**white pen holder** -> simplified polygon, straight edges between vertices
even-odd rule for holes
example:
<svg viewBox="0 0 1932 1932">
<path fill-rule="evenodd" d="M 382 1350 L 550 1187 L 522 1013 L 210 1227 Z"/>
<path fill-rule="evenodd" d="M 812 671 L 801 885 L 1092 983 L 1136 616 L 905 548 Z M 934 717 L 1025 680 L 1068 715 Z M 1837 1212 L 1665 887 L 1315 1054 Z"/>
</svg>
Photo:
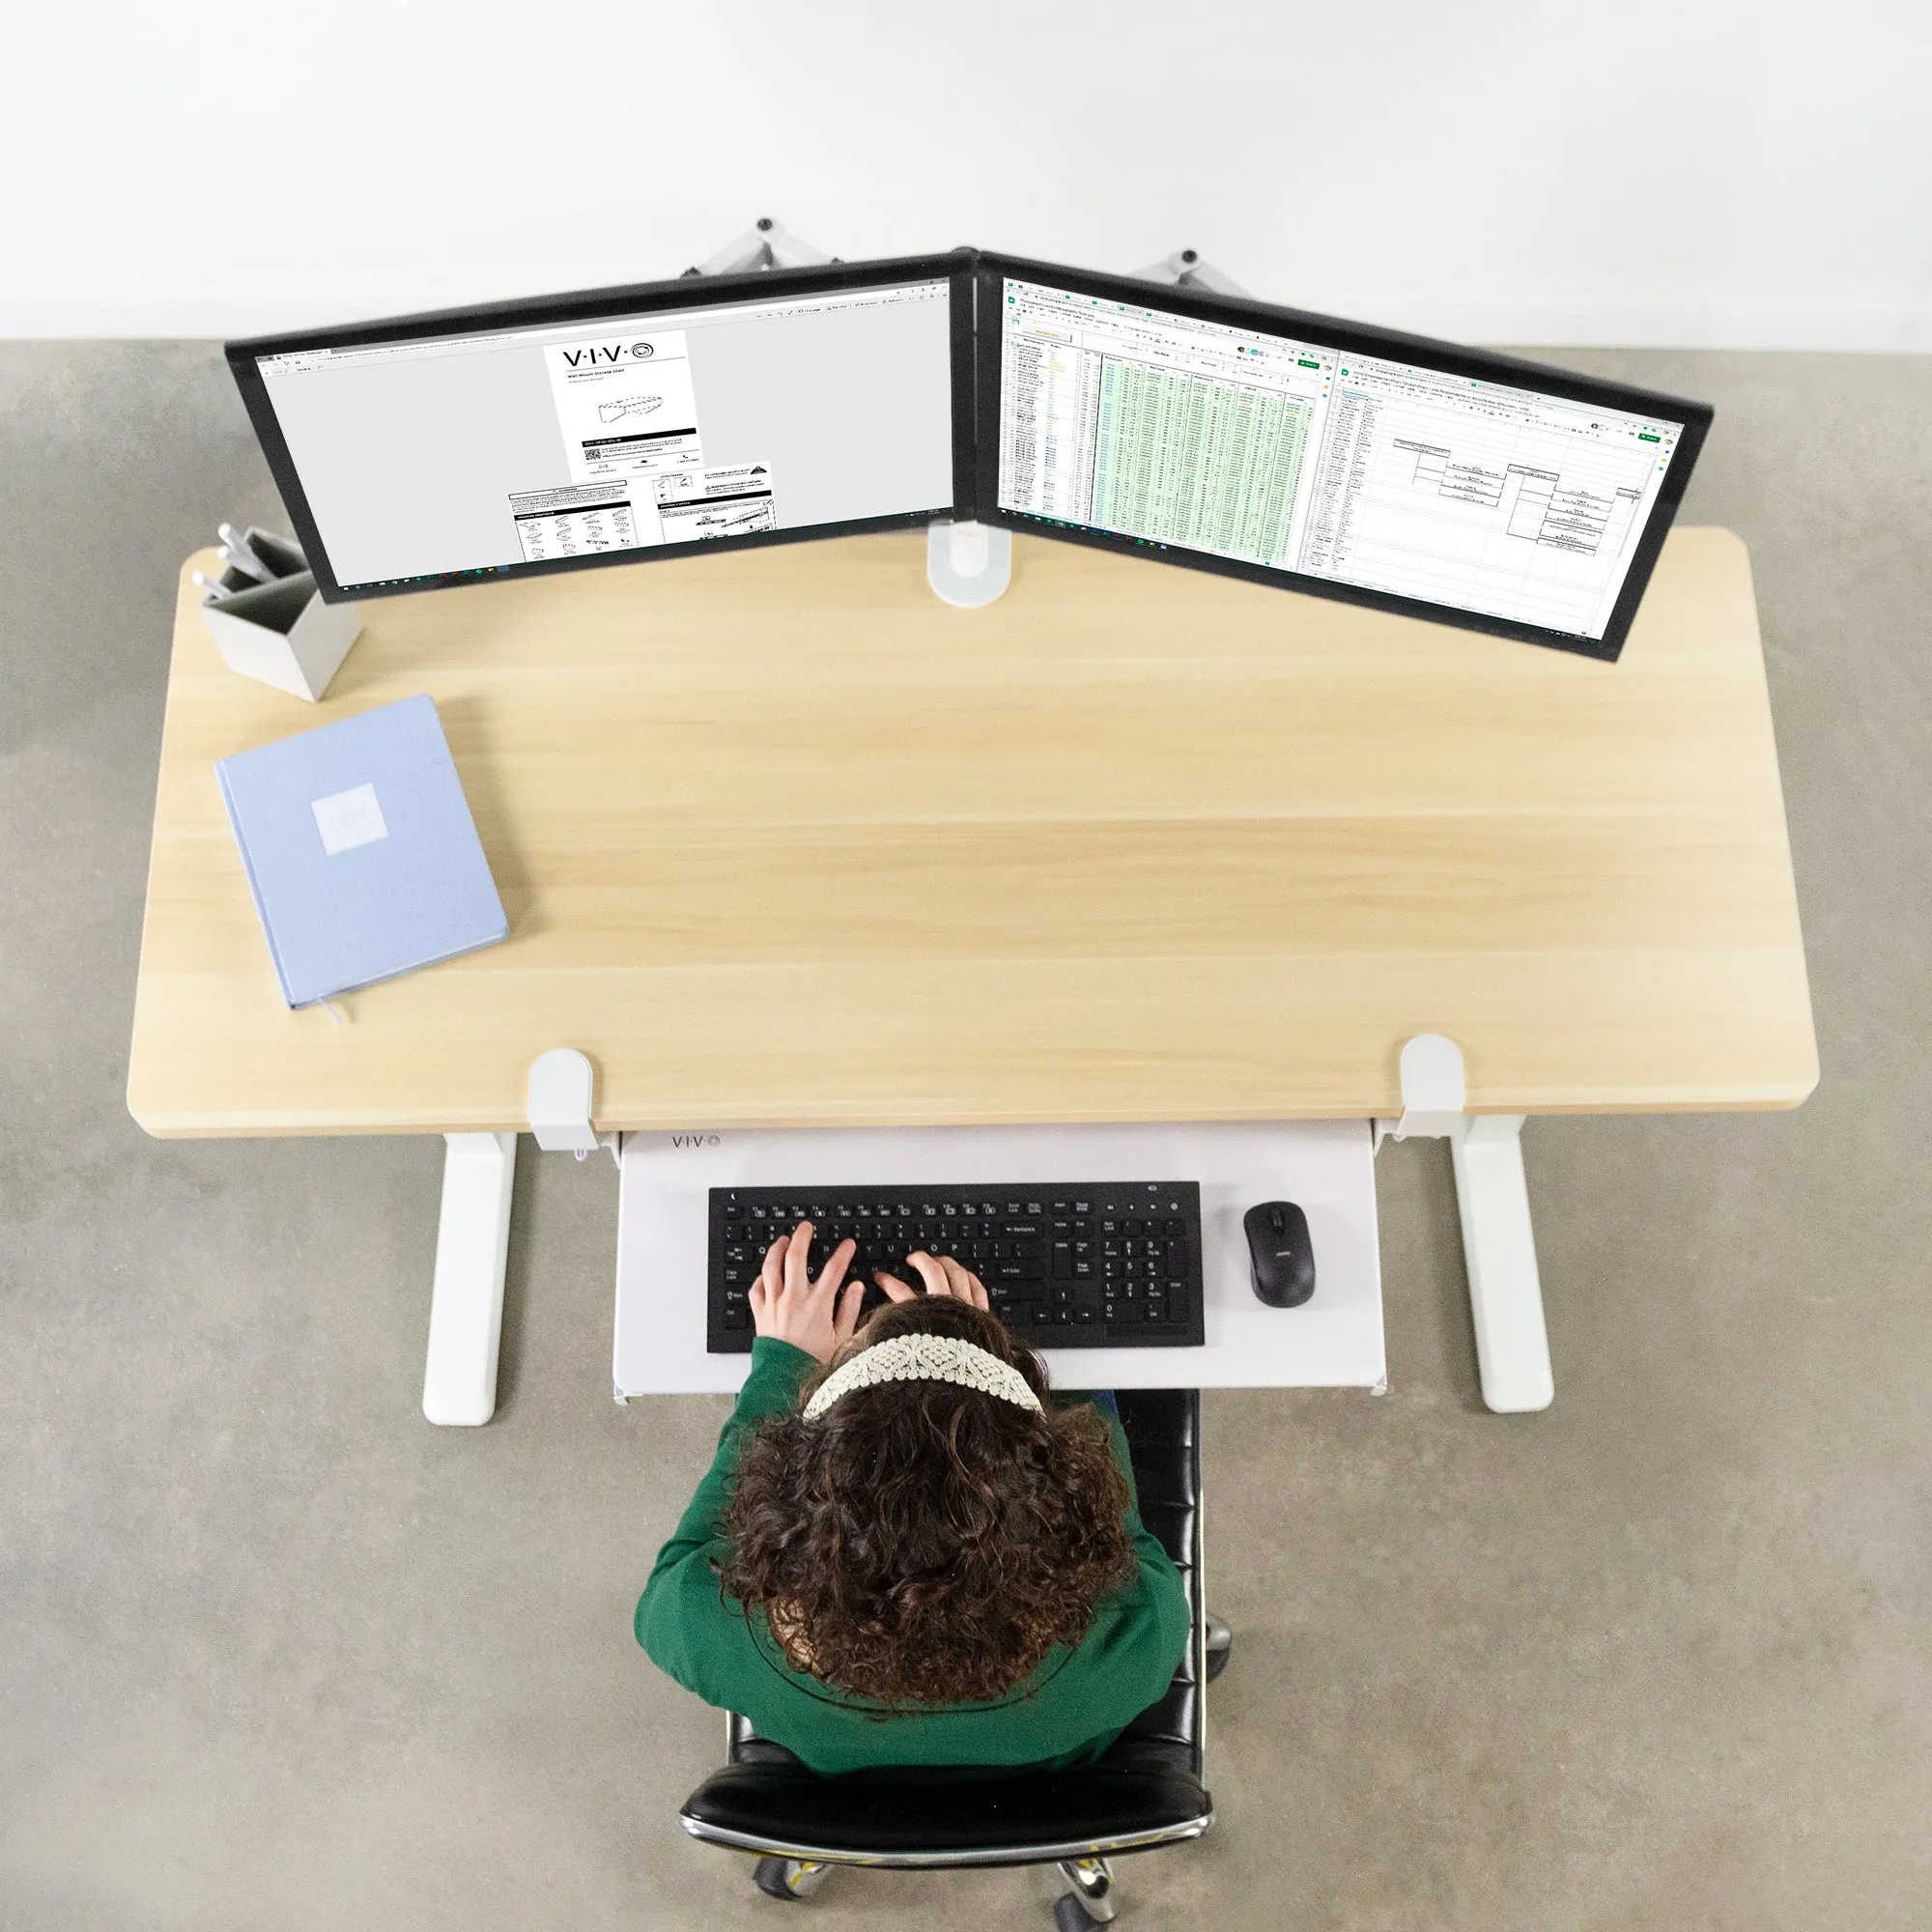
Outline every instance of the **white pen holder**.
<svg viewBox="0 0 1932 1932">
<path fill-rule="evenodd" d="M 312 702 L 321 699 L 362 627 L 360 610 L 355 604 L 326 604 L 317 591 L 313 575 L 302 567 L 259 585 L 231 567 L 221 580 L 231 595 L 203 599 L 202 615 L 225 664 L 236 672 Z M 300 558 L 293 545 L 251 530 L 250 543 L 272 566 Z"/>
</svg>

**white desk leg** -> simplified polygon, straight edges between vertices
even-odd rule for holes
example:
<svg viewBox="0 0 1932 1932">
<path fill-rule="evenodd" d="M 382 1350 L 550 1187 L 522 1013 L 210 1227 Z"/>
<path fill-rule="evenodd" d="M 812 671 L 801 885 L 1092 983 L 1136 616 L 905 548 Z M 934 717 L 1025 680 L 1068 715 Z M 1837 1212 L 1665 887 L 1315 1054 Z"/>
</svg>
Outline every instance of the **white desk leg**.
<svg viewBox="0 0 1932 1932">
<path fill-rule="evenodd" d="M 424 1383 L 423 1411 L 429 1422 L 448 1426 L 480 1426 L 494 1414 L 516 1145 L 515 1133 L 445 1134 L 446 1150 Z"/>
<path fill-rule="evenodd" d="M 1490 1409 L 1499 1412 L 1541 1410 L 1553 1401 L 1553 1381 L 1520 1140 L 1523 1116 L 1474 1116 L 1450 1136 L 1483 1396 Z"/>
</svg>

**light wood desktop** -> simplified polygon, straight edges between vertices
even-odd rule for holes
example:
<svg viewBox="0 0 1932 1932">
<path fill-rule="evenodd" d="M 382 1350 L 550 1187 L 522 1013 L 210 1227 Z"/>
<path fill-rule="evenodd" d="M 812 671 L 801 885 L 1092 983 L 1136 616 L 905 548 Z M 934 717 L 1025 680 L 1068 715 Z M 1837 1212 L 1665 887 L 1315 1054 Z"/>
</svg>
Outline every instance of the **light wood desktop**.
<svg viewBox="0 0 1932 1932">
<path fill-rule="evenodd" d="M 523 1125 L 527 1068 L 547 1047 L 577 1046 L 594 1062 L 601 1129 L 1393 1116 L 1404 1041 L 1436 1032 L 1462 1047 L 1471 1115 L 1794 1106 L 1816 1084 L 1817 1057 L 1747 554 L 1726 530 L 1674 530 L 1617 666 L 1045 540 L 1015 539 L 1012 588 L 986 610 L 950 610 L 925 585 L 923 533 L 844 539 L 377 600 L 327 700 L 314 708 L 228 673 L 203 625 L 183 569 L 128 1076 L 129 1109 L 154 1135 L 506 1132 Z M 512 926 L 508 943 L 343 999 L 348 1023 L 283 1007 L 212 773 L 215 757 L 419 691 L 434 695 Z"/>
<path fill-rule="evenodd" d="M 128 1086 L 133 1117 L 156 1136 L 516 1129 L 534 1055 L 574 1044 L 596 1063 L 600 1127 L 1375 1116 L 1398 1110 L 1401 1043 L 1434 1030 L 1463 1046 L 1475 1112 L 1792 1106 L 1818 1071 L 1747 556 L 1727 531 L 1674 531 L 1618 666 L 1067 546 L 1019 539 L 1012 589 L 985 611 L 951 611 L 925 588 L 922 537 L 882 535 L 378 600 L 327 701 L 312 707 L 224 669 L 183 572 Z M 214 758 L 421 690 L 434 695 L 513 929 L 507 944 L 344 998 L 349 1023 L 283 1008 L 211 769 Z"/>
</svg>

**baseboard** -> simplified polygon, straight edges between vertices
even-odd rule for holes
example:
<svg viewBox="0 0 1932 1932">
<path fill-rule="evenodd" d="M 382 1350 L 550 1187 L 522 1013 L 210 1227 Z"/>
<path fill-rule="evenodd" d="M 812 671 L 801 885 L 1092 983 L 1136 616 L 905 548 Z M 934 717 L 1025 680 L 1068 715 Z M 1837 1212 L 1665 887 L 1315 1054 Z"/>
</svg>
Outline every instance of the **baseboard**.
<svg viewBox="0 0 1932 1932">
<path fill-rule="evenodd" d="M 1678 287 L 1667 291 L 1523 288 L 1492 293 L 1338 281 L 1254 291 L 1286 303 L 1457 340 L 1487 343 L 1749 350 L 1932 353 L 1932 292 L 1895 288 L 1848 288 L 1820 295 Z M 0 338 L 228 338 L 556 291 L 609 286 L 668 270 L 651 264 L 603 262 L 284 278 L 264 275 L 225 280 L 197 276 L 117 283 L 18 273 L 0 294 Z"/>
</svg>

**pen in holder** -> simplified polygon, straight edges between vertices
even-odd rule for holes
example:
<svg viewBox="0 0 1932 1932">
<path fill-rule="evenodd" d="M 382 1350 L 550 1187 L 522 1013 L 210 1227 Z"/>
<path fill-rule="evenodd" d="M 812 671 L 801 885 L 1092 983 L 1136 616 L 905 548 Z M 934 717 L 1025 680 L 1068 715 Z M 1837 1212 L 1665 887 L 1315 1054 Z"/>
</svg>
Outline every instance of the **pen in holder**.
<svg viewBox="0 0 1932 1932">
<path fill-rule="evenodd" d="M 312 702 L 321 699 L 361 628 L 359 606 L 323 602 L 301 550 L 293 540 L 252 527 L 239 540 L 223 526 L 228 550 L 268 573 L 266 580 L 230 561 L 200 606 L 203 617 L 224 663 L 234 671 Z"/>
</svg>

